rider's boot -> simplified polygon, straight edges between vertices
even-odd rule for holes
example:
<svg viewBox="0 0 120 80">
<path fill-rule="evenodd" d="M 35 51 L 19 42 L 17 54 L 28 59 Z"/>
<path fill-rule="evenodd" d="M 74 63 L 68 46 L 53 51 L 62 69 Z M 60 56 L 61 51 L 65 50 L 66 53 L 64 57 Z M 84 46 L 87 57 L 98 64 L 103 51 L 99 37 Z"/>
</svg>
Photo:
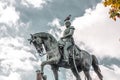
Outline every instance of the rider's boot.
<svg viewBox="0 0 120 80">
<path fill-rule="evenodd" d="M 64 59 L 65 63 L 69 64 L 69 57 L 68 46 L 70 45 L 66 44 L 66 46 L 64 48 Z"/>
</svg>

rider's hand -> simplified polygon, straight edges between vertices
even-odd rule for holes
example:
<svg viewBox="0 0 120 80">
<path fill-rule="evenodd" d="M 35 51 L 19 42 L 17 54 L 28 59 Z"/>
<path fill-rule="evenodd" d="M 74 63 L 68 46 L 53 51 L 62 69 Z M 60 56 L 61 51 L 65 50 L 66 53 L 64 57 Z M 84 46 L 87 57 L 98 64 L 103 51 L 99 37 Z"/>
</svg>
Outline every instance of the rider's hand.
<svg viewBox="0 0 120 80">
<path fill-rule="evenodd" d="M 61 39 L 57 42 L 61 45 L 64 45 L 65 44 L 62 38 L 59 38 Z"/>
</svg>

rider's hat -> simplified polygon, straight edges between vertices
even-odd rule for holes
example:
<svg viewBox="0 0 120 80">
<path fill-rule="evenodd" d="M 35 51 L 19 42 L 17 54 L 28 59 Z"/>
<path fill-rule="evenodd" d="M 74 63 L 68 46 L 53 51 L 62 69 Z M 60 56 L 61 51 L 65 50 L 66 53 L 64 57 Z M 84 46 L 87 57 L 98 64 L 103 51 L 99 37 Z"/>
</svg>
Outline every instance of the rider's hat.
<svg viewBox="0 0 120 80">
<path fill-rule="evenodd" d="M 71 15 L 70 15 L 67 17 L 66 18 L 64 21 L 64 24 L 68 23 L 71 24 L 70 19 L 71 19 Z"/>
<path fill-rule="evenodd" d="M 67 17 L 66 18 L 64 21 L 64 22 L 71 19 L 71 15 L 70 15 Z"/>
</svg>

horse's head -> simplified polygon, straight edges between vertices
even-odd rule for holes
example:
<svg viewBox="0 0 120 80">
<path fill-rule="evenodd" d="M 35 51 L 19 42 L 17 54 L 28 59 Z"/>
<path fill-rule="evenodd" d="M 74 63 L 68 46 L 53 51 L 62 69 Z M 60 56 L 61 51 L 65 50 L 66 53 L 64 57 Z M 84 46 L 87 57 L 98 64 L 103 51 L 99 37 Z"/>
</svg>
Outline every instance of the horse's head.
<svg viewBox="0 0 120 80">
<path fill-rule="evenodd" d="M 42 55 L 44 49 L 47 51 L 45 52 L 52 50 L 52 49 L 57 47 L 57 41 L 51 34 L 43 32 L 39 32 L 41 33 L 36 33 L 32 35 L 31 33 L 31 38 L 27 40 L 31 41 L 30 42 L 30 45 L 32 43 L 40 55 Z M 43 48 L 43 46 L 44 46 L 44 47 Z"/>
<path fill-rule="evenodd" d="M 36 35 L 32 35 L 31 33 L 31 38 L 27 40 L 31 41 L 30 42 L 30 45 L 32 43 L 38 52 L 39 53 L 41 54 L 43 52 L 43 48 L 42 44 L 43 44 L 42 38 Z"/>
</svg>

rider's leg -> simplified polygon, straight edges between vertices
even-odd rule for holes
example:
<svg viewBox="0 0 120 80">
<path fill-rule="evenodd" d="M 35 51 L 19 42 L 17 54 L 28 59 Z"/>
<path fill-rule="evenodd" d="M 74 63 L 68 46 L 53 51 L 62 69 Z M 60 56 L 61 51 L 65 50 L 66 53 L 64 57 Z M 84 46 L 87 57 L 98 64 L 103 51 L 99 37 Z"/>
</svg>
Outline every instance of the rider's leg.
<svg viewBox="0 0 120 80">
<path fill-rule="evenodd" d="M 69 57 L 68 48 L 73 44 L 70 42 L 66 42 L 66 43 L 64 47 L 64 59 L 67 63 L 69 61 Z"/>
</svg>

